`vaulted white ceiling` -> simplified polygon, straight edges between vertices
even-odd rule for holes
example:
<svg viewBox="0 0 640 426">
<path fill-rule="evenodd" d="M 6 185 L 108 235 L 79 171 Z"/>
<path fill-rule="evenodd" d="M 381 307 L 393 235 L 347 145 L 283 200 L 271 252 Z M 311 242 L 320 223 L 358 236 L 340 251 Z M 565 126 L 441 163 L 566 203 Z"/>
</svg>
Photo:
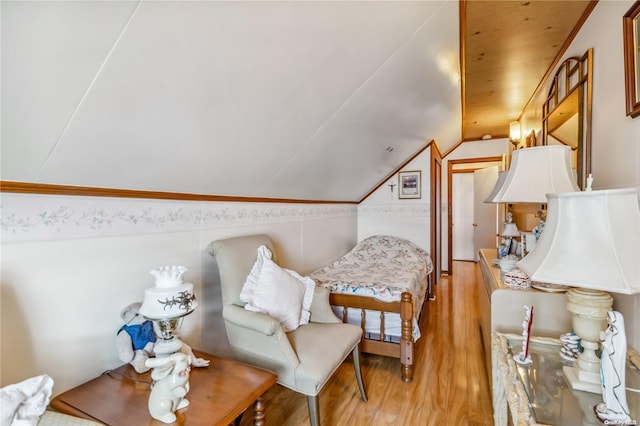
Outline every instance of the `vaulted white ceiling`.
<svg viewBox="0 0 640 426">
<path fill-rule="evenodd" d="M 1 1 L 2 70 L 2 171 L 2 180 L 129 189 L 258 197 L 356 201 L 434 138 L 443 151 L 461 139 L 458 1 L 318 1 L 249 2 L 187 1 L 86 1 L 38 2 Z"/>
</svg>

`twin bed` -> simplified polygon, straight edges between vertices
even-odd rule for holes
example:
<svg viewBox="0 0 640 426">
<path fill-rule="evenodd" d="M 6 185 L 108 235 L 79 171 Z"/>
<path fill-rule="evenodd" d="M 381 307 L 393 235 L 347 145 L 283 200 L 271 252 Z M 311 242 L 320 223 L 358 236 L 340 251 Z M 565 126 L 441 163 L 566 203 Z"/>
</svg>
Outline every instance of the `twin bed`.
<svg viewBox="0 0 640 426">
<path fill-rule="evenodd" d="M 363 240 L 341 258 L 313 272 L 309 275 L 317 284 L 331 290 L 330 301 L 334 311 L 343 321 L 359 325 L 363 330 L 362 352 L 384 355 L 400 359 L 402 380 L 411 381 L 413 377 L 413 358 L 414 344 L 420 336 L 419 320 L 427 299 L 433 299 L 432 282 L 433 263 L 428 253 L 409 241 L 401 238 L 390 236 L 373 236 Z"/>
</svg>

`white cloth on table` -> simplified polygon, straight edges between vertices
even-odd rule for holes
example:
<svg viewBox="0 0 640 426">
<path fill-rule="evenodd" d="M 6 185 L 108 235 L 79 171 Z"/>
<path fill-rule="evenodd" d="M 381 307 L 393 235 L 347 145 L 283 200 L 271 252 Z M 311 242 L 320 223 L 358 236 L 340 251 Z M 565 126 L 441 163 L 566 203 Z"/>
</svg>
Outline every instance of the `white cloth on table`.
<svg viewBox="0 0 640 426">
<path fill-rule="evenodd" d="M 47 375 L 40 375 L 25 380 L 19 383 L 8 385 L 0 389 L 0 426 L 35 426 L 46 409 L 49 403 L 52 392 L 53 384 L 52 378 Z"/>
</svg>

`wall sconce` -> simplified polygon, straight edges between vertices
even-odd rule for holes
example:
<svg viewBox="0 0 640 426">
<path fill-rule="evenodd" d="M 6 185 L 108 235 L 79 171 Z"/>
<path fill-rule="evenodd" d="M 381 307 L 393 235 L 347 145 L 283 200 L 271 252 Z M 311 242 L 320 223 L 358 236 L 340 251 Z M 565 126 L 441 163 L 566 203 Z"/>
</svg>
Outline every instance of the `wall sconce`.
<svg viewBox="0 0 640 426">
<path fill-rule="evenodd" d="M 514 148 L 516 148 L 520 141 L 521 137 L 520 127 L 520 123 L 518 121 L 514 121 L 509 124 L 509 138 L 511 142 L 514 146 Z"/>
</svg>

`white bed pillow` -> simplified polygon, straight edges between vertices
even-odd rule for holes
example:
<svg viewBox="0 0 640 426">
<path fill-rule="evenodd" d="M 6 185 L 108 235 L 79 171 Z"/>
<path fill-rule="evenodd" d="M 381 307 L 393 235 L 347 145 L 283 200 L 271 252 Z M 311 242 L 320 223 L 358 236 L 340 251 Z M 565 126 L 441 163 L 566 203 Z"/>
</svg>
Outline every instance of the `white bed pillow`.
<svg viewBox="0 0 640 426">
<path fill-rule="evenodd" d="M 294 271 L 282 268 L 271 260 L 272 254 L 266 246 L 262 245 L 257 249 L 257 259 L 250 272 L 240 293 L 240 299 L 247 303 L 244 308 L 251 311 L 266 313 L 281 322 L 286 331 L 293 331 L 300 325 L 308 323 L 310 315 L 309 309 L 312 301 L 315 284 L 313 280 L 307 277 L 303 277 Z"/>
</svg>

